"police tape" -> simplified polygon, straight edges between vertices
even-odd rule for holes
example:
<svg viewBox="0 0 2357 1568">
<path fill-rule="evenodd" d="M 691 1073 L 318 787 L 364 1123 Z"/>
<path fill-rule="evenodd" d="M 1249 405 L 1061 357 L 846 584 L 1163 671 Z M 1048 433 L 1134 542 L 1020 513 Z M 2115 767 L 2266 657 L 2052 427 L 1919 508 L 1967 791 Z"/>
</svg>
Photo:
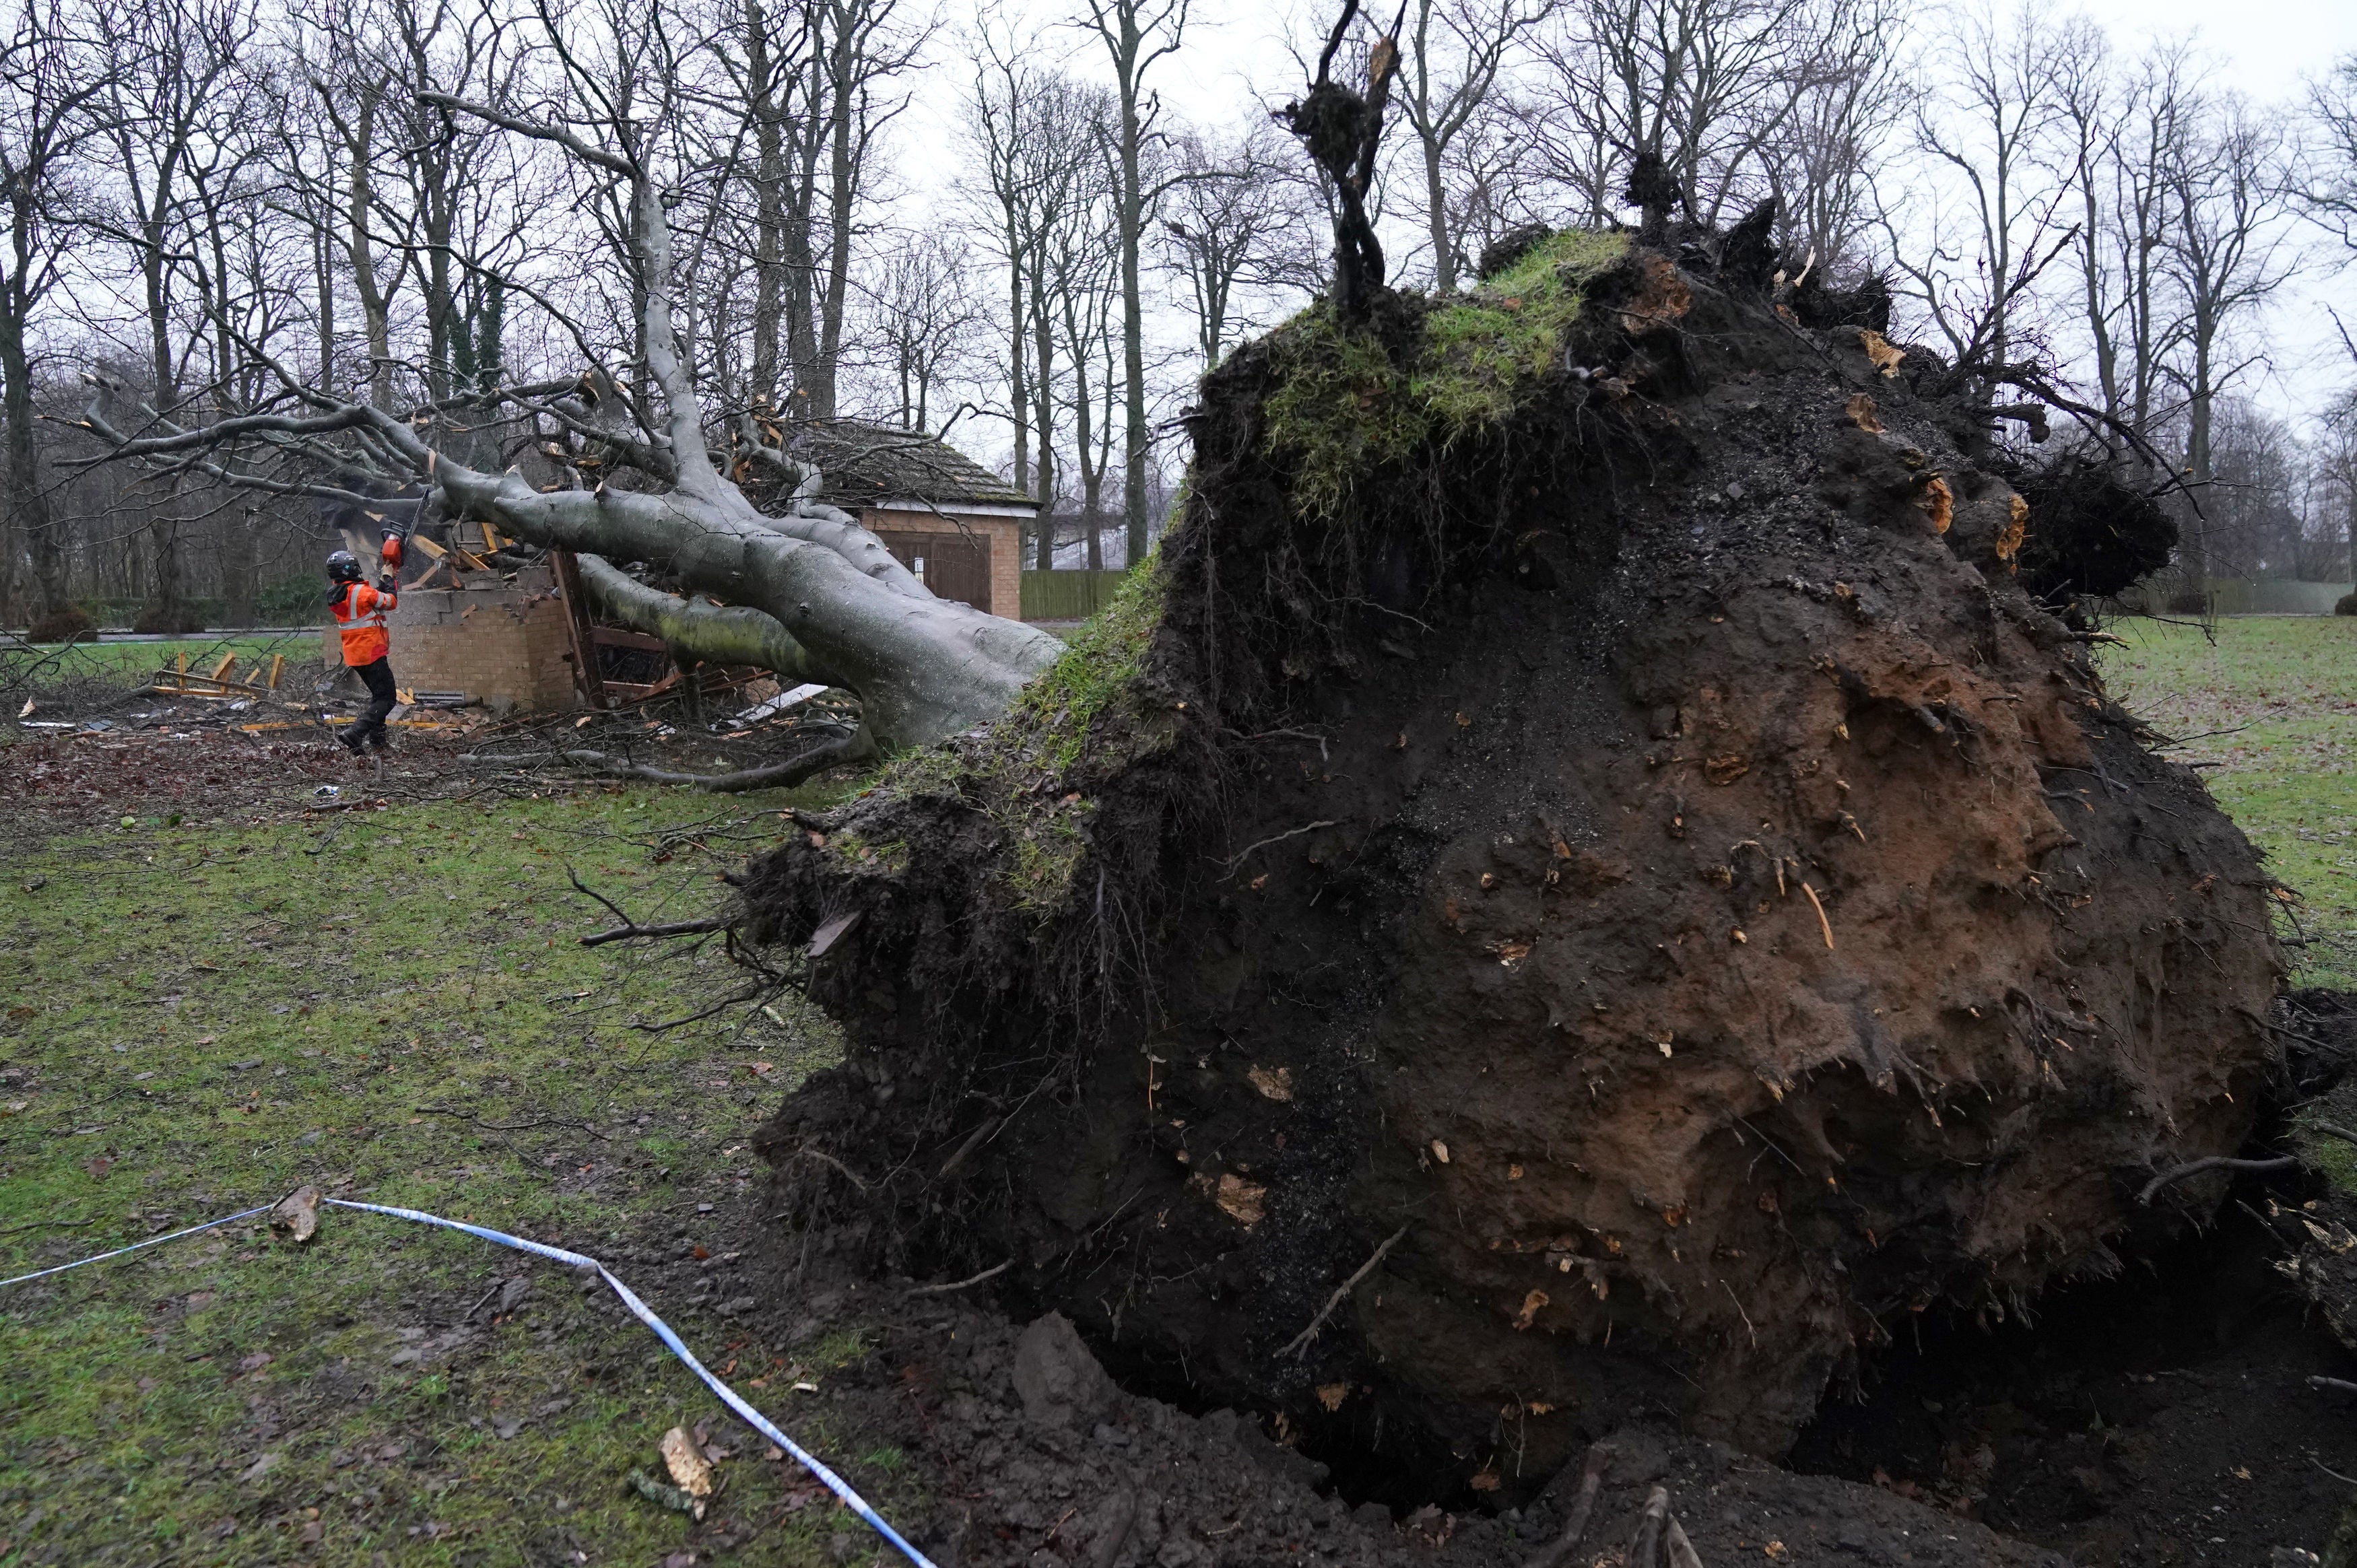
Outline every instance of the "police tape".
<svg viewBox="0 0 2357 1568">
<path fill-rule="evenodd" d="M 157 1237 L 79 1261 L 0 1281 L 0 1288 L 70 1271 L 222 1226 L 269 1211 L 273 1205 L 264 1205 L 199 1224 L 168 1235 Z"/>
<path fill-rule="evenodd" d="M 639 1320 L 739 1418 L 783 1451 L 917 1568 L 934 1568 L 933 1564 L 823 1461 L 811 1454 L 707 1369 L 686 1347 L 675 1332 L 601 1262 L 587 1255 L 472 1224 L 404 1208 L 329 1197 L 321 1201 L 327 1206 L 386 1216 L 457 1231 L 579 1270 L 593 1271 Z M 0 1282 L 0 1288 L 59 1273 L 269 1212 L 275 1206 L 264 1205 L 95 1256 Z"/>
</svg>

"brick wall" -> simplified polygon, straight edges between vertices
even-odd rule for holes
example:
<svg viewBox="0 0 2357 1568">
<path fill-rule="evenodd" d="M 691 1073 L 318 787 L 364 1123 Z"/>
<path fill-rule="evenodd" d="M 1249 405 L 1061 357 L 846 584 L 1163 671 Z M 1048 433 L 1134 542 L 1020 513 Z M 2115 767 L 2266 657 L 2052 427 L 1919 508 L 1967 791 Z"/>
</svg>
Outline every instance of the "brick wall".
<svg viewBox="0 0 2357 1568">
<path fill-rule="evenodd" d="M 526 712 L 575 707 L 579 703 L 569 660 L 570 644 L 565 607 L 545 569 L 529 568 L 518 573 L 514 583 L 490 587 L 404 592 L 387 620 L 392 670 L 402 690 L 463 693 L 488 702 L 505 699 Z M 330 662 L 340 662 L 337 634 L 331 627 L 325 635 Z"/>
<path fill-rule="evenodd" d="M 1017 519 L 1004 517 L 961 517 L 952 512 L 947 516 L 925 510 L 868 509 L 863 511 L 861 522 L 871 531 L 888 530 L 899 532 L 969 532 L 989 542 L 991 568 L 991 603 L 986 607 L 990 613 L 1010 618 L 1020 618 L 1021 540 Z"/>
</svg>

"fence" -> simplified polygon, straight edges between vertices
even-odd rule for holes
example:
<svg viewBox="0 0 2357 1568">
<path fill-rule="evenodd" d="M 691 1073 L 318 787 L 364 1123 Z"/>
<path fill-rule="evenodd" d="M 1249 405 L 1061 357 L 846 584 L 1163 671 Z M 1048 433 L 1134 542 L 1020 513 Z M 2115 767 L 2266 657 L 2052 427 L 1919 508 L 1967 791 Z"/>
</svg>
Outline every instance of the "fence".
<svg viewBox="0 0 2357 1568">
<path fill-rule="evenodd" d="M 1040 571 L 1028 570 L 1021 574 L 1020 613 L 1026 621 L 1087 619 L 1109 604 L 1126 572 L 1109 570 Z"/>
</svg>

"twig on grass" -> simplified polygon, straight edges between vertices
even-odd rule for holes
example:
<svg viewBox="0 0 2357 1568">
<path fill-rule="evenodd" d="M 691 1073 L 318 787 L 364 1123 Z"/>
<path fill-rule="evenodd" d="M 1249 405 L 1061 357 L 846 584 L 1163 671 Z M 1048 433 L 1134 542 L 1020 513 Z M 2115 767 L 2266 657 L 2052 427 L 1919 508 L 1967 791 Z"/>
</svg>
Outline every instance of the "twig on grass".
<svg viewBox="0 0 2357 1568">
<path fill-rule="evenodd" d="M 659 1034 L 691 1024 L 714 1015 L 741 1003 L 750 1001 L 761 995 L 768 987 L 757 985 L 730 994 L 710 1006 L 690 1015 L 661 1024 L 634 1023 L 629 1026 L 641 1033 Z"/>
<path fill-rule="evenodd" d="M 1408 1226 L 1403 1225 L 1383 1242 L 1366 1261 L 1335 1290 L 1313 1319 L 1298 1335 L 1277 1352 L 1279 1358 L 1304 1352 L 1320 1329 L 1360 1283 L 1377 1267 L 1388 1253 L 1407 1233 Z"/>
<path fill-rule="evenodd" d="M 629 925 L 583 936 L 578 940 L 581 947 L 594 947 L 618 940 L 710 933 L 716 931 L 733 930 L 739 923 L 735 918 L 715 917 L 695 920 L 673 922 L 649 926 Z"/>
<path fill-rule="evenodd" d="M 483 1130 L 497 1132 L 515 1132 L 552 1126 L 577 1130 L 601 1141 L 611 1141 L 608 1135 L 583 1122 L 562 1119 L 543 1119 L 522 1123 L 503 1124 L 484 1122 L 468 1112 L 454 1108 L 436 1106 L 413 1106 L 414 1114 L 444 1116 L 467 1122 Z"/>
<path fill-rule="evenodd" d="M 711 917 L 694 920 L 640 925 L 619 906 L 583 883 L 569 863 L 565 866 L 572 887 L 608 908 L 622 925 L 579 938 L 581 947 L 594 947 L 618 940 L 708 933 L 718 930 L 732 930 L 739 922 L 736 917 Z"/>
<path fill-rule="evenodd" d="M 47 1228 L 62 1229 L 84 1228 L 98 1222 L 94 1219 L 72 1221 L 38 1221 L 0 1229 L 0 1236 L 11 1235 L 28 1230 Z"/>
</svg>

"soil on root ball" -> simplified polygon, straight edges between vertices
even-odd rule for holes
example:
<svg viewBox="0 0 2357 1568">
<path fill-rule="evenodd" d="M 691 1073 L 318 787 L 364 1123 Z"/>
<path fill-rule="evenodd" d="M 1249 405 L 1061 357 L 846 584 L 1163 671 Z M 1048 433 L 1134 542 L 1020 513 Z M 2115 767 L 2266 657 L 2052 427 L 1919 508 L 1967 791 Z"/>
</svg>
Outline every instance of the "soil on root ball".
<svg viewBox="0 0 2357 1568">
<path fill-rule="evenodd" d="M 2133 1203 L 2152 1169 L 2241 1144 L 2272 1049 L 2261 1019 L 2280 973 L 2266 878 L 2243 836 L 2104 693 L 2079 637 L 2023 594 L 2011 571 L 2034 514 L 1972 456 L 1986 440 L 1932 362 L 1852 325 L 1811 329 L 1722 281 L 1598 236 L 1559 236 L 1460 300 L 1393 298 L 1361 328 L 1315 312 L 1235 354 L 1204 384 L 1188 499 L 1157 561 L 1006 719 L 914 757 L 751 871 L 757 936 L 810 945 L 812 991 L 846 1026 L 849 1059 L 786 1102 L 760 1139 L 818 1242 L 926 1273 L 1012 1263 L 992 1284 L 1018 1316 L 1060 1309 L 1131 1388 L 1268 1412 L 1362 1495 L 1455 1505 L 1522 1499 L 1582 1444 L 1636 1419 L 1663 1418 L 1758 1454 L 1783 1452 L 1835 1373 L 1931 1310 L 2014 1313 L 2059 1279 L 2112 1274 L 2179 1224 Z"/>
</svg>

